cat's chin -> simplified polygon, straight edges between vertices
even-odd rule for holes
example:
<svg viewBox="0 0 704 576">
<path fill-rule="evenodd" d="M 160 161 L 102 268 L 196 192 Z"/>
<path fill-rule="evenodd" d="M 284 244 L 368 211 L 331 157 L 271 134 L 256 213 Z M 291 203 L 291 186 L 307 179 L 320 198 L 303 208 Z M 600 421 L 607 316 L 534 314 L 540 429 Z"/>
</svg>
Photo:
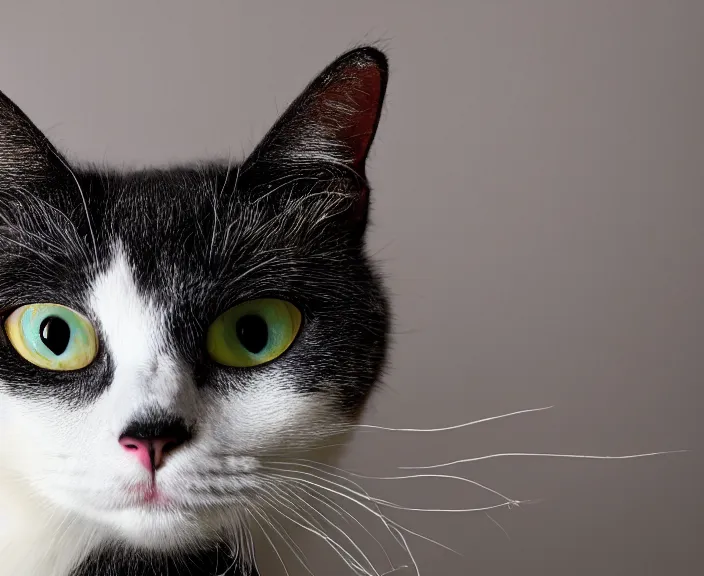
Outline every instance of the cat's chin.
<svg viewBox="0 0 704 576">
<path fill-rule="evenodd" d="M 202 548 L 213 542 L 226 540 L 229 534 L 234 534 L 237 526 L 236 514 L 231 511 L 213 509 L 196 513 L 172 509 L 156 508 L 130 508 L 101 514 L 100 522 L 108 525 L 125 544 L 138 549 L 154 551 L 187 551 Z"/>
</svg>

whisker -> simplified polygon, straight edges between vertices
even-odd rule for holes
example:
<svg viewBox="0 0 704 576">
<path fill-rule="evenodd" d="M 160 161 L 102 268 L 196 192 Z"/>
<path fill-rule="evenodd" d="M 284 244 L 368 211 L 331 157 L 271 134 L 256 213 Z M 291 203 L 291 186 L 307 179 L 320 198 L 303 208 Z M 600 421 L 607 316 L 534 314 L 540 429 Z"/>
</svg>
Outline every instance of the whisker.
<svg viewBox="0 0 704 576">
<path fill-rule="evenodd" d="M 290 575 L 287 568 L 281 556 L 276 547 L 273 543 L 268 534 L 262 525 L 257 519 L 254 514 L 256 513 L 258 516 L 258 512 L 254 506 L 250 509 L 248 508 L 250 515 L 254 521 L 258 524 L 263 534 L 271 546 L 280 561 L 285 572 L 287 576 L 291 576 Z"/>
<path fill-rule="evenodd" d="M 305 492 L 309 496 L 335 512 L 342 518 L 343 514 L 348 516 L 363 530 L 375 541 L 384 554 L 389 564 L 389 566 L 393 568 L 393 564 L 386 549 L 376 537 L 371 533 L 369 529 L 362 524 L 353 514 L 317 490 L 313 488 L 308 487 Z"/>
<path fill-rule="evenodd" d="M 376 511 L 348 494 L 314 482 L 304 479 L 280 474 L 270 475 L 272 476 L 287 479 L 296 483 L 311 485 L 334 494 L 351 501 L 369 512 L 384 522 L 401 530 L 427 541 L 456 554 L 462 557 L 462 554 L 453 549 L 430 538 L 411 530 L 397 522 L 388 518 L 382 513 Z M 330 481 L 314 476 L 319 480 L 330 483 L 336 486 L 354 494 L 372 503 L 381 504 L 391 504 L 393 508 L 397 506 L 385 501 L 360 494 L 348 488 Z M 307 474 L 302 472 L 299 474 Z"/>
<path fill-rule="evenodd" d="M 353 428 L 357 428 L 398 432 L 442 432 L 460 429 L 479 424 L 506 418 L 513 416 L 543 411 L 554 408 L 554 406 L 542 407 L 522 410 L 500 415 L 481 419 L 456 425 L 445 427 L 429 429 L 405 428 L 396 428 L 365 424 L 350 425 Z"/>
<path fill-rule="evenodd" d="M 399 538 L 404 542 L 405 548 L 414 567 L 417 576 L 420 576 L 420 573 L 418 565 L 412 553 L 411 552 L 406 540 L 402 533 L 394 527 L 394 532 L 396 532 Z"/>
<path fill-rule="evenodd" d="M 315 576 L 308 566 L 304 553 L 286 531 L 280 523 L 273 518 L 270 518 L 262 512 L 261 516 L 262 520 L 269 524 L 277 534 L 286 544 L 295 556 L 298 561 L 311 576 Z M 275 522 L 283 530 L 284 534 L 272 523 Z"/>
<path fill-rule="evenodd" d="M 341 528 L 335 524 L 321 512 L 311 505 L 298 495 L 294 494 L 298 499 L 313 511 L 320 516 L 331 526 L 341 533 L 361 555 L 374 572 L 375 576 L 380 576 L 373 564 L 351 537 Z"/>
<path fill-rule="evenodd" d="M 402 543 L 391 530 L 387 522 L 387 518 L 381 511 L 378 504 L 374 502 L 372 498 L 362 485 L 348 478 L 333 474 L 332 475 L 349 483 L 363 493 L 365 497 L 375 509 L 379 520 L 383 523 L 388 532 L 401 547 Z M 339 471 L 344 473 L 348 471 L 328 464 L 316 462 L 311 460 L 299 459 L 302 462 L 307 462 L 318 466 L 317 471 L 324 472 L 321 468 L 325 468 Z M 327 499 L 327 497 L 316 491 L 317 493 Z"/>
<path fill-rule="evenodd" d="M 314 534 L 326 542 L 338 555 L 348 567 L 356 572 L 360 572 L 367 576 L 374 576 L 364 569 L 354 557 L 343 547 L 337 542 L 321 530 L 316 529 L 311 525 L 309 520 L 305 519 L 301 514 L 294 509 L 285 506 L 306 524 L 302 524 L 280 510 L 276 511 L 287 519 L 305 530 Z"/>
<path fill-rule="evenodd" d="M 394 574 L 400 571 L 408 568 L 408 565 L 404 565 L 397 567 L 393 568 L 389 571 L 383 573 L 379 576 L 388 576 L 392 574 Z"/>
<path fill-rule="evenodd" d="M 302 511 L 301 507 L 299 506 L 289 498 L 288 499 L 289 492 L 283 492 L 279 482 L 277 482 L 271 479 L 264 479 L 266 486 L 270 487 L 274 492 L 273 496 L 270 490 L 265 491 L 274 498 L 275 502 L 283 506 L 297 514 Z M 320 530 L 324 530 L 323 526 L 314 518 L 308 518 L 306 521 Z"/>
<path fill-rule="evenodd" d="M 517 507 L 522 504 L 532 503 L 535 501 L 529 500 L 515 500 L 482 507 L 470 508 L 443 509 L 417 508 L 404 507 L 390 503 L 383 502 L 382 505 L 392 508 L 406 511 L 417 512 L 452 513 L 467 513 L 480 512 L 502 508 L 511 508 L 513 505 Z"/>
<path fill-rule="evenodd" d="M 500 523 L 496 520 L 487 512 L 485 512 L 485 514 L 490 521 L 495 524 L 498 528 L 502 530 L 502 531 L 510 542 L 511 539 L 508 533 Z"/>
<path fill-rule="evenodd" d="M 375 498 L 370 499 L 382 506 L 408 511 L 421 512 L 465 513 L 482 511 L 505 507 L 517 506 L 528 501 L 523 501 L 511 499 L 501 495 L 506 501 L 500 504 L 483 507 L 462 509 L 441 509 L 419 508 L 409 508 L 383 499 Z M 261 467 L 264 469 L 282 473 L 292 473 L 315 477 L 316 479 L 330 483 L 346 490 L 360 497 L 364 497 L 362 494 L 351 489 L 334 482 L 309 473 L 288 469 L 278 469 L 270 467 Z"/>
<path fill-rule="evenodd" d="M 296 477 L 283 476 L 283 474 L 298 474 L 304 476 L 315 478 L 315 479 L 332 485 L 364 499 L 382 504 L 390 504 L 387 501 L 371 497 L 368 494 L 359 492 L 339 483 L 308 472 L 305 472 L 293 469 L 284 469 L 272 467 L 262 466 L 261 470 L 269 470 L 275 472 L 273 476 L 281 478 L 296 479 L 302 480 Z"/>
<path fill-rule="evenodd" d="M 471 484 L 500 497 L 509 503 L 517 503 L 518 500 L 507 496 L 498 491 L 476 481 L 466 478 L 452 475 L 432 474 L 418 474 L 416 475 L 381 477 L 376 477 L 357 475 L 361 478 L 366 478 L 374 480 L 397 480 L 416 479 L 429 478 L 448 479 L 455 480 Z"/>
<path fill-rule="evenodd" d="M 224 572 L 216 574 L 215 576 L 226 576 L 237 563 L 240 559 L 247 564 L 249 560 L 245 555 L 243 542 L 246 541 L 246 536 L 244 532 L 245 528 L 245 524 L 242 520 L 239 511 L 235 511 L 235 515 L 237 519 L 236 528 L 236 533 L 233 534 L 234 542 L 232 545 L 223 538 L 221 536 L 220 540 L 223 544 L 230 549 L 229 552 L 232 562 L 226 567 Z"/>
<path fill-rule="evenodd" d="M 411 479 L 434 478 L 439 478 L 455 480 L 471 484 L 496 495 L 508 502 L 516 503 L 516 500 L 505 495 L 476 481 L 467 478 L 451 475 L 429 474 L 418 474 L 403 476 L 393 476 L 381 477 L 369 476 L 342 470 L 346 473 L 358 478 L 374 480 L 402 480 Z M 314 469 L 322 473 L 331 475 L 338 478 L 343 478 L 342 476 L 322 471 L 310 465 L 298 464 L 293 464 L 297 466 Z M 271 462 L 274 464 L 283 465 L 287 464 L 280 462 Z"/>
<path fill-rule="evenodd" d="M 251 558 L 251 562 L 254 567 L 256 574 L 260 574 L 260 572 L 256 557 L 254 545 L 254 538 L 252 534 L 251 529 L 248 528 L 246 535 L 247 539 L 248 547 L 247 545 L 248 550 L 249 558 Z"/>
<path fill-rule="evenodd" d="M 542 453 L 527 453 L 519 452 L 491 454 L 472 458 L 462 459 L 450 462 L 423 466 L 404 466 L 398 468 L 404 470 L 423 470 L 436 469 L 461 464 L 506 457 L 536 457 L 551 458 L 574 459 L 607 460 L 625 460 L 634 459 L 688 452 L 688 450 L 676 450 L 670 451 L 646 453 L 626 455 L 612 456 L 572 454 Z"/>
<path fill-rule="evenodd" d="M 314 494 L 316 494 L 324 500 L 322 503 L 339 510 L 351 518 L 379 545 L 385 555 L 390 566 L 394 566 L 386 550 L 376 537 L 356 518 L 356 516 L 338 504 L 333 500 L 315 488 L 306 485 L 306 490 L 314 499 L 319 500 Z M 386 517 L 381 511 L 378 505 L 372 498 L 362 485 L 348 478 L 339 475 L 331 474 L 331 476 L 336 477 L 349 483 L 363 493 L 364 497 L 375 510 L 375 515 L 382 523 L 388 532 L 401 547 L 402 543 L 391 530 Z M 333 466 L 320 463 L 319 465 L 344 472 L 344 471 Z M 325 473 L 325 471 L 311 467 L 318 472 Z M 303 461 L 315 463 L 314 461 L 301 460 Z"/>
<path fill-rule="evenodd" d="M 290 494 L 299 500 L 307 507 L 320 516 L 329 524 L 343 535 L 362 556 L 367 563 L 371 568 L 376 576 L 379 576 L 377 571 L 374 566 L 355 542 L 339 527 L 333 523 L 323 514 L 312 506 L 297 494 L 293 490 Z M 291 502 L 291 506 L 285 506 L 302 519 L 302 510 Z M 270 484 L 277 492 L 280 496 L 284 487 L 274 484 Z M 324 528 L 316 522 L 316 524 L 322 533 L 325 533 Z M 313 518 L 309 518 L 309 521 L 314 522 Z M 345 550 L 348 555 L 350 553 Z M 365 574 L 368 573 L 365 569 Z M 291 500 L 285 499 L 289 502 Z"/>
<path fill-rule="evenodd" d="M 348 471 L 331 465 L 311 460 L 301 459 L 288 459 L 288 461 L 283 463 L 285 465 L 291 465 L 308 468 L 318 472 L 347 482 L 363 493 L 364 497 L 372 501 L 372 498 L 362 485 L 347 477 L 322 470 L 325 468 L 335 470 L 344 473 L 349 473 Z M 297 463 L 299 462 L 309 463 L 307 466 Z"/>
<path fill-rule="evenodd" d="M 277 533 L 284 541 L 304 568 L 311 576 L 315 576 L 308 566 L 308 559 L 302 549 L 298 546 L 293 538 L 287 532 L 279 521 L 272 517 L 268 517 L 267 520 L 271 523 L 275 523 L 276 526 L 272 526 Z M 283 536 L 279 530 L 283 531 Z M 277 525 L 279 529 L 276 528 Z"/>
</svg>

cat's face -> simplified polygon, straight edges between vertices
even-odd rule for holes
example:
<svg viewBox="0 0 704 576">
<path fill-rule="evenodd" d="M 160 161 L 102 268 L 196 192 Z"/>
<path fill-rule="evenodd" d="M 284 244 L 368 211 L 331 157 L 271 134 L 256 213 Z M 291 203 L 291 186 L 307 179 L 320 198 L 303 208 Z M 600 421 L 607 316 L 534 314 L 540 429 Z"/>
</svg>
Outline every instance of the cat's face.
<svg viewBox="0 0 704 576">
<path fill-rule="evenodd" d="M 377 124 L 386 82 L 386 63 L 380 53 L 368 49 L 345 54 L 306 89 L 242 166 L 224 164 L 127 174 L 70 169 L 33 125 L 5 97 L 0 98 L 0 305 L 4 326 L 0 338 L 0 469 L 55 508 L 141 548 L 167 549 L 219 538 L 246 520 L 249 509 L 277 478 L 271 462 L 328 442 L 356 419 L 382 368 L 387 338 L 387 309 L 382 290 L 362 251 L 369 194 L 363 167 Z"/>
</svg>

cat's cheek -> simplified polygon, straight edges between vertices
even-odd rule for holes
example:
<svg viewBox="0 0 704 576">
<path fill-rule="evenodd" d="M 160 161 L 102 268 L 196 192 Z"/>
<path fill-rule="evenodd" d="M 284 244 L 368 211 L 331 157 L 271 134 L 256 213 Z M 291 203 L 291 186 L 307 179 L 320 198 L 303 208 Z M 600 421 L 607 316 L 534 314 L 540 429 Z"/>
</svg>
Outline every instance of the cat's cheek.
<svg viewBox="0 0 704 576">
<path fill-rule="evenodd" d="M 65 452 L 65 443 L 63 439 L 71 430 L 81 428 L 77 425 L 86 415 L 58 409 L 50 403 L 42 403 L 2 396 L 0 403 L 2 407 L 2 417 L 0 421 L 0 430 L 3 440 L 0 444 L 3 466 L 11 469 L 23 477 L 36 476 L 41 472 L 56 467 L 72 454 Z"/>
<path fill-rule="evenodd" d="M 294 377 L 283 373 L 276 375 L 262 375 L 252 380 L 245 389 L 229 392 L 215 417 L 218 423 L 218 431 L 226 446 L 235 454 L 249 454 L 253 455 L 283 448 L 290 444 L 313 446 L 340 431 L 342 419 L 328 395 L 321 393 L 303 393 L 295 384 Z"/>
<path fill-rule="evenodd" d="M 0 421 L 0 430 L 3 440 L 0 444 L 0 456 L 3 468 L 10 470 L 50 502 L 64 508 L 80 512 L 85 505 L 115 505 L 110 488 L 115 485 L 126 460 L 117 447 L 113 447 L 112 434 L 106 424 L 107 407 L 98 402 L 80 409 L 68 409 L 60 404 L 48 402 L 42 403 L 25 401 L 2 397 L 0 401 L 3 417 Z"/>
</svg>

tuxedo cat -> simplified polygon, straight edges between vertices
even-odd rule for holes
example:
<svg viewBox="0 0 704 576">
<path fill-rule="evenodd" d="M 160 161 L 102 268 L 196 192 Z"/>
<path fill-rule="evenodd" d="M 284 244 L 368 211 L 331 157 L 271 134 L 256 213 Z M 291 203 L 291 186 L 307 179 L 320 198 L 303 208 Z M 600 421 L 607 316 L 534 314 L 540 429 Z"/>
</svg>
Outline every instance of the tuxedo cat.
<svg viewBox="0 0 704 576">
<path fill-rule="evenodd" d="M 388 331 L 388 306 L 381 283 L 364 252 L 370 190 L 364 166 L 378 124 L 387 82 L 387 58 L 375 48 L 365 47 L 345 53 L 322 72 L 290 106 L 243 164 L 223 162 L 126 172 L 72 166 L 14 104 L 0 94 L 0 541 L 0 576 L 205 576 L 257 574 L 249 528 L 274 494 L 294 485 L 268 463 L 334 441 L 357 420 L 384 364 Z"/>
</svg>

